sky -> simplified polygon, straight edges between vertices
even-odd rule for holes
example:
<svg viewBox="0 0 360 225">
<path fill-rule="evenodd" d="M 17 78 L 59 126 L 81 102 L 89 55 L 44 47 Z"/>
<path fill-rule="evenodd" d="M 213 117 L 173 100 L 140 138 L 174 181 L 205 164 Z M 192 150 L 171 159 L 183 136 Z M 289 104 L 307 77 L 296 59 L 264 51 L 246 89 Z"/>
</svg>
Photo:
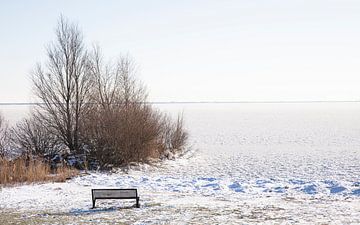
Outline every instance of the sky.
<svg viewBox="0 0 360 225">
<path fill-rule="evenodd" d="M 18 0 L 6 1 L 0 0 L 0 102 L 28 102 L 33 100 L 30 79 L 30 74 L 37 62 L 46 62 L 45 48 L 54 38 L 55 27 L 61 14 L 81 27 L 87 44 L 98 44 L 107 57 L 117 57 L 121 54 L 130 54 L 139 67 L 137 76 L 148 88 L 150 101 L 259 101 L 360 100 L 360 1 L 356 0 L 198 0 L 171 1 L 167 0 L 134 0 L 130 1 L 114 0 L 99 1 L 89 0 L 44 0 L 22 1 Z"/>
</svg>

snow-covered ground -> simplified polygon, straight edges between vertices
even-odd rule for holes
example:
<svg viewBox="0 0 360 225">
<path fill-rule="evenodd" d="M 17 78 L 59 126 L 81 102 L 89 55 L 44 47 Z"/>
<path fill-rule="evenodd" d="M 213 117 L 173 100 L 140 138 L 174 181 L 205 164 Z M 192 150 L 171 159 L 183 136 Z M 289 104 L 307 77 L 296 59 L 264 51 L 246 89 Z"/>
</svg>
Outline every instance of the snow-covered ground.
<svg viewBox="0 0 360 225">
<path fill-rule="evenodd" d="M 18 186 L 10 188 L 3 188 L 0 192 L 0 224 L 9 221 L 20 223 L 44 223 L 53 224 L 60 223 L 87 224 L 91 223 L 104 224 L 110 223 L 161 224 L 239 224 L 258 223 L 271 224 L 276 223 L 341 224 L 360 223 L 360 103 L 301 103 L 273 104 L 213 104 L 159 105 L 160 108 L 174 114 L 183 111 L 190 136 L 191 150 L 181 158 L 152 166 L 144 165 L 132 169 L 127 173 L 121 172 L 113 174 L 93 173 L 75 178 L 65 183 L 54 183 Z M 138 188 L 140 196 L 141 209 L 129 208 L 135 201 L 100 200 L 96 203 L 99 208 L 91 209 L 91 189 L 100 187 L 127 188 Z"/>
</svg>

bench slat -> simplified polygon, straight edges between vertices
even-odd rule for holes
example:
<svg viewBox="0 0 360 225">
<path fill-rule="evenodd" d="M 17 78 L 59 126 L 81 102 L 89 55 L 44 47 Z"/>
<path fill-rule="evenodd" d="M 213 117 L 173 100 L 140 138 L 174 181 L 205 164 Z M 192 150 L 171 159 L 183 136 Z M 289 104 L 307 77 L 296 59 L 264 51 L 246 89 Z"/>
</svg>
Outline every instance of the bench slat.
<svg viewBox="0 0 360 225">
<path fill-rule="evenodd" d="M 97 190 L 95 189 L 93 193 L 94 194 L 94 198 L 135 198 L 137 197 L 137 193 L 136 190 L 120 190 L 116 189 L 112 190 Z"/>
</svg>

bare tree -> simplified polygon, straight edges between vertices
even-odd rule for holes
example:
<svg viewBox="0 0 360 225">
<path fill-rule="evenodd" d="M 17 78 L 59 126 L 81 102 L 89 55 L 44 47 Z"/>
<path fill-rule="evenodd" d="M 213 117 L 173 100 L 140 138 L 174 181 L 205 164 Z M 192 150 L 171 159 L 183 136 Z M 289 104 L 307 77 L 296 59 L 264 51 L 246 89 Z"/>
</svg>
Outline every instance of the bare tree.
<svg viewBox="0 0 360 225">
<path fill-rule="evenodd" d="M 57 40 L 47 48 L 47 54 L 48 60 L 44 67 L 39 64 L 32 76 L 33 84 L 36 96 L 44 103 L 38 106 L 37 111 L 38 117 L 44 125 L 55 131 L 59 139 L 73 152 L 80 152 L 81 148 L 81 132 L 80 121 L 85 114 L 88 107 L 87 101 L 89 100 L 89 92 L 92 82 L 88 57 L 88 53 L 84 47 L 82 34 L 76 25 L 69 23 L 61 16 L 56 31 Z"/>
<path fill-rule="evenodd" d="M 130 56 L 120 56 L 118 60 L 113 64 L 109 63 L 105 64 L 99 47 L 95 47 L 91 58 L 92 72 L 94 79 L 94 85 L 92 91 L 92 102 L 96 103 L 102 106 L 103 109 L 117 108 L 121 105 L 129 106 L 131 104 L 145 103 L 147 96 L 147 91 L 143 85 L 135 79 L 136 73 L 136 65 Z"/>
</svg>

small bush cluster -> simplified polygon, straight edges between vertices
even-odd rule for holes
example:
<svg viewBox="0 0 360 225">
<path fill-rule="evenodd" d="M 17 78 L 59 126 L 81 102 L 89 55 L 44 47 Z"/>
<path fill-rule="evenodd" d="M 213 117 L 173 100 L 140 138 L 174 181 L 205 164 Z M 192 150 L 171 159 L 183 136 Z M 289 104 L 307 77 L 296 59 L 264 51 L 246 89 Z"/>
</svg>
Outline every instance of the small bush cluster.
<svg viewBox="0 0 360 225">
<path fill-rule="evenodd" d="M 127 57 L 121 57 L 119 61 L 114 65 L 101 66 L 102 61 L 98 49 L 94 54 L 92 65 L 97 65 L 94 73 L 95 83 L 91 98 L 92 106 L 82 122 L 83 134 L 87 141 L 86 143 L 90 150 L 90 156 L 98 160 L 103 168 L 109 165 L 120 166 L 126 165 L 132 162 L 145 162 L 150 158 L 160 158 L 167 151 L 175 152 L 182 150 L 186 143 L 187 138 L 187 134 L 183 127 L 183 121 L 181 117 L 174 123 L 169 116 L 154 109 L 151 105 L 147 103 L 147 94 L 145 89 L 134 77 L 135 67 L 131 60 Z"/>
<path fill-rule="evenodd" d="M 136 64 L 127 56 L 120 56 L 116 61 L 105 62 L 98 47 L 88 48 L 83 42 L 82 34 L 77 26 L 61 18 L 56 31 L 56 41 L 50 44 L 47 50 L 47 63 L 38 64 L 32 75 L 34 93 L 42 104 L 35 105 L 29 118 L 24 119 L 11 128 L 6 125 L 2 117 L 0 117 L 0 157 L 4 158 L 6 150 L 16 149 L 21 150 L 22 155 L 42 159 L 38 161 L 0 161 L 3 170 L 1 179 L 7 182 L 15 180 L 24 181 L 31 181 L 36 179 L 32 175 L 37 174 L 42 181 L 47 176 L 48 170 L 45 160 L 49 162 L 56 157 L 65 158 L 80 155 L 84 158 L 81 168 L 96 161 L 103 168 L 126 166 L 133 162 L 146 162 L 150 159 L 163 158 L 170 153 L 175 153 L 183 150 L 186 145 L 187 136 L 182 115 L 174 121 L 171 117 L 155 109 L 148 101 L 146 88 L 136 78 Z M 22 169 L 29 171 L 21 173 Z"/>
<path fill-rule="evenodd" d="M 9 134 L 8 129 L 9 131 L 8 126 L 2 114 L 0 114 L 0 157 L 4 157 L 6 153 L 6 146 L 8 142 L 8 140 Z"/>
<path fill-rule="evenodd" d="M 169 117 L 155 110 L 149 105 L 141 103 L 137 103 L 126 106 L 122 105 L 116 106 L 116 109 L 109 110 L 100 107 L 93 111 L 92 115 L 87 118 L 92 122 L 86 122 L 86 135 L 89 139 L 90 153 L 91 157 L 96 158 L 101 163 L 101 167 L 107 167 L 107 165 L 112 165 L 119 166 L 126 165 L 132 162 L 145 162 L 149 159 L 160 158 L 168 151 L 174 153 L 182 150 L 187 138 L 187 133 L 182 129 L 183 123 L 182 118 L 175 123 L 170 122 Z"/>
</svg>

